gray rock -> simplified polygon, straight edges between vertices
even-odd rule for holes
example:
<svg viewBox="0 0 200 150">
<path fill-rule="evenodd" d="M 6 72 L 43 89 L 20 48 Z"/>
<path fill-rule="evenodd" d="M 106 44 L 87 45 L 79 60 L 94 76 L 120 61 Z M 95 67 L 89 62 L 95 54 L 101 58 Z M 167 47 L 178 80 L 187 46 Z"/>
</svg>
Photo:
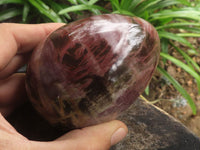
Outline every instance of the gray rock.
<svg viewBox="0 0 200 150">
<path fill-rule="evenodd" d="M 145 101 L 139 98 L 128 110 L 119 117 L 119 119 L 126 123 L 129 129 L 129 132 L 126 138 L 121 142 L 111 148 L 111 150 L 200 150 L 200 139 L 196 136 L 190 131 L 182 124 L 165 112 Z"/>
<path fill-rule="evenodd" d="M 111 148 L 111 150 L 200 150 L 200 139 L 190 131 L 182 124 L 165 112 L 145 101 L 139 98 L 128 110 L 121 115 L 118 119 L 126 123 L 129 129 L 129 133 L 125 139 L 116 145 Z M 37 113 L 32 107 L 31 103 L 27 103 L 20 108 L 10 116 L 7 119 L 16 129 L 19 132 L 29 139 L 31 140 L 48 141 L 53 140 L 65 133 L 57 127 L 53 127 L 41 117 Z"/>
</svg>

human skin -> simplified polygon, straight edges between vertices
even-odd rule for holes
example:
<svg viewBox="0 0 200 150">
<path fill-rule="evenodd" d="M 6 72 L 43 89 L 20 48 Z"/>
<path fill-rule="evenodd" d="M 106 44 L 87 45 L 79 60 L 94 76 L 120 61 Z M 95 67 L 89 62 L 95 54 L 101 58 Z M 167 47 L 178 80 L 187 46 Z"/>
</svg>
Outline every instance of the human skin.
<svg viewBox="0 0 200 150">
<path fill-rule="evenodd" d="M 27 98 L 25 88 L 25 73 L 14 73 L 27 62 L 32 51 L 41 41 L 47 37 L 47 35 L 59 27 L 63 25 L 59 23 L 50 23 L 46 24 L 30 25 L 7 23 L 2 23 L 0 26 L 0 93 L 0 150 L 46 150 L 90 150 L 106 150 L 110 148 L 110 146 L 115 144 L 121 140 L 125 137 L 128 131 L 127 126 L 123 122 L 116 120 L 104 123 L 97 125 L 71 131 L 67 133 L 61 137 L 53 141 L 47 142 L 40 141 L 42 142 L 28 140 L 28 139 L 16 131 L 12 125 L 8 123 L 4 117 L 8 116 L 14 109 L 24 102 Z"/>
</svg>

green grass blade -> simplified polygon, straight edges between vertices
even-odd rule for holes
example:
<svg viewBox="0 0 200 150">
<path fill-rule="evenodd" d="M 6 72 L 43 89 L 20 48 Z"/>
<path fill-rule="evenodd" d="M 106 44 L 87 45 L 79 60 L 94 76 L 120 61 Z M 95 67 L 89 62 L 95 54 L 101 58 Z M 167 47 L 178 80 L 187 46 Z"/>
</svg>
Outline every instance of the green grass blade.
<svg viewBox="0 0 200 150">
<path fill-rule="evenodd" d="M 170 6 L 180 4 L 187 6 L 190 6 L 190 2 L 189 2 L 186 0 L 163 0 L 158 4 L 156 5 L 160 5 L 163 7 L 157 7 L 157 9 L 159 9 Z"/>
<path fill-rule="evenodd" d="M 163 53 L 168 54 L 168 50 L 169 40 L 164 38 L 162 39 L 161 40 L 161 49 Z M 162 59 L 164 63 L 166 63 L 166 59 L 164 58 Z"/>
<path fill-rule="evenodd" d="M 177 0 L 180 1 L 181 4 L 187 6 L 191 6 L 191 2 L 187 0 Z"/>
<path fill-rule="evenodd" d="M 42 2 L 44 1 L 38 0 L 27 0 L 37 9 L 38 9 L 39 12 L 47 17 L 54 22 L 63 22 L 62 19 L 57 15 L 59 14 L 57 14 L 44 3 Z"/>
<path fill-rule="evenodd" d="M 12 8 L 8 9 L 4 11 L 0 12 L 0 21 L 3 21 L 14 17 L 22 14 L 22 10 L 17 8 Z"/>
<path fill-rule="evenodd" d="M 196 33 L 200 33 L 200 28 L 192 27 L 182 27 L 183 30 L 190 32 Z"/>
<path fill-rule="evenodd" d="M 35 0 L 35 2 L 39 4 L 41 7 L 42 8 L 46 10 L 49 10 L 50 9 L 48 5 L 45 4 L 47 3 L 45 3 L 41 0 Z M 39 8 L 39 7 L 38 6 L 38 8 Z"/>
<path fill-rule="evenodd" d="M 164 37 L 161 41 L 161 49 L 163 53 L 168 54 L 168 50 L 169 40 L 168 39 L 164 39 Z"/>
<path fill-rule="evenodd" d="M 118 0 L 110 0 L 111 2 L 112 7 L 113 11 L 113 12 L 121 10 L 121 7 Z"/>
<path fill-rule="evenodd" d="M 172 84 L 176 89 L 176 90 L 180 92 L 182 96 L 186 99 L 191 108 L 194 115 L 195 115 L 197 110 L 196 109 L 195 103 L 194 102 L 192 98 L 191 97 L 183 87 L 179 84 L 177 80 L 176 80 L 165 71 L 165 70 L 158 66 L 157 69 L 161 74 L 167 78 L 170 83 L 172 83 Z"/>
<path fill-rule="evenodd" d="M 171 10 L 167 9 L 169 10 L 164 10 L 157 13 L 152 13 L 151 16 L 152 19 L 149 21 L 153 21 L 167 18 L 181 18 L 194 20 L 199 21 L 200 19 L 200 10 L 192 9 L 178 9 L 174 10 L 170 9 Z"/>
<path fill-rule="evenodd" d="M 187 65 L 182 62 L 174 57 L 171 56 L 167 54 L 165 54 L 161 52 L 160 55 L 161 56 L 169 60 L 175 64 L 180 67 L 187 72 L 196 79 L 197 84 L 198 88 L 198 92 L 200 93 L 200 76 L 197 72 L 192 69 Z"/>
<path fill-rule="evenodd" d="M 139 8 L 138 6 L 138 14 L 140 14 L 145 11 L 152 12 L 156 10 L 159 10 L 163 8 L 178 4 L 184 4 L 185 2 L 185 0 L 156 0 L 158 1 L 152 0 L 152 1 L 150 0 L 146 0 L 148 1 L 143 2 Z M 146 2 L 146 4 L 144 3 Z"/>
<path fill-rule="evenodd" d="M 97 15 L 101 15 L 101 12 L 97 9 L 93 9 L 89 10 L 94 14 Z"/>
<path fill-rule="evenodd" d="M 121 14 L 130 16 L 134 16 L 136 15 L 128 11 L 122 10 L 118 10 L 116 11 L 111 12 L 114 14 Z"/>
<path fill-rule="evenodd" d="M 91 12 L 96 15 L 100 15 L 102 13 L 98 10 L 100 9 L 91 9 Z M 91 0 L 86 4 L 92 6 L 100 0 Z M 97 4 L 96 6 L 98 6 Z"/>
<path fill-rule="evenodd" d="M 171 41 L 170 44 L 171 45 L 184 57 L 187 62 L 192 64 L 198 71 L 199 73 L 200 71 L 200 66 L 188 55 L 182 50 L 174 45 Z"/>
<path fill-rule="evenodd" d="M 120 6 L 122 10 L 123 8 L 124 10 L 133 12 L 136 7 L 143 1 L 140 0 L 121 0 Z"/>
<path fill-rule="evenodd" d="M 116 4 L 118 6 L 120 6 L 120 4 L 119 0 L 110 0 L 110 2 Z M 122 0 L 122 1 L 123 1 L 124 0 Z"/>
<path fill-rule="evenodd" d="M 9 3 L 16 4 L 24 4 L 24 0 L 1 0 L 0 3 L 0 5 L 7 4 L 11 4 Z"/>
<path fill-rule="evenodd" d="M 200 33 L 178 33 L 177 35 L 181 37 L 200 37 Z"/>
<path fill-rule="evenodd" d="M 23 23 L 26 23 L 28 14 L 30 11 L 30 7 L 29 3 L 25 3 L 24 6 L 23 10 L 22 19 Z"/>
<path fill-rule="evenodd" d="M 196 11 L 197 14 L 200 14 L 199 10 L 200 12 L 200 8 L 198 7 L 183 7 L 179 9 L 182 11 Z"/>
<path fill-rule="evenodd" d="M 120 7 L 122 9 L 127 11 L 131 11 L 133 13 L 137 14 L 137 16 L 141 16 L 140 17 L 145 15 L 145 12 L 152 13 L 156 10 L 159 10 L 163 8 L 178 4 L 182 4 L 190 6 L 190 3 L 187 2 L 187 0 L 141 0 L 143 1 L 139 0 L 121 0 Z M 115 0 L 111 0 L 111 2 L 113 1 Z M 119 5 L 118 3 L 117 5 Z"/>
<path fill-rule="evenodd" d="M 86 0 L 78 0 L 76 1 L 80 4 L 88 4 L 88 1 Z"/>
<path fill-rule="evenodd" d="M 177 35 L 176 34 L 165 31 L 158 31 L 158 33 L 160 37 L 161 38 L 165 38 L 169 39 L 174 40 L 183 44 L 193 49 L 194 49 L 193 45 L 184 38 Z"/>
<path fill-rule="evenodd" d="M 161 1 L 162 0 L 148 0 L 144 1 L 141 3 L 140 4 L 134 11 L 136 15 L 141 16 L 143 16 L 140 14 L 143 14 L 146 10 L 147 12 L 148 8 L 152 6 Z"/>
<path fill-rule="evenodd" d="M 145 89 L 145 94 L 148 95 L 149 95 L 149 84 Z"/>
<path fill-rule="evenodd" d="M 64 9 L 60 11 L 59 12 L 60 15 L 71 12 L 81 11 L 85 10 L 89 10 L 96 9 L 106 12 L 108 12 L 108 10 L 104 9 L 104 8 L 97 5 L 91 5 L 79 4 L 81 5 L 72 6 Z"/>
<path fill-rule="evenodd" d="M 90 0 L 88 3 L 88 5 L 93 5 L 99 1 L 100 0 Z"/>
<path fill-rule="evenodd" d="M 194 26 L 200 27 L 200 23 L 185 22 L 182 23 L 172 23 L 160 26 L 157 26 L 156 29 L 158 30 L 170 28 L 184 28 L 186 26 L 190 26 L 190 27 L 187 28 L 193 28 L 191 26 Z"/>
<path fill-rule="evenodd" d="M 68 7 L 70 6 L 61 3 L 57 3 L 52 0 L 46 0 L 46 4 L 47 2 L 48 6 L 52 7 L 50 8 L 52 9 L 57 13 L 61 10 L 67 7 Z M 62 22 L 68 23 L 67 22 L 66 18 L 70 20 L 71 20 L 71 16 L 70 18 L 69 14 L 66 13 L 62 16 L 60 16 L 62 20 Z"/>
<path fill-rule="evenodd" d="M 78 5 L 69 7 L 62 10 L 57 13 L 60 15 L 62 15 L 66 13 L 78 11 L 81 11 L 91 9 L 87 6 L 89 5 L 87 5 L 81 4 L 83 5 Z"/>
<path fill-rule="evenodd" d="M 77 0 L 68 0 L 68 2 L 69 2 L 73 5 L 77 5 L 78 4 Z"/>
</svg>

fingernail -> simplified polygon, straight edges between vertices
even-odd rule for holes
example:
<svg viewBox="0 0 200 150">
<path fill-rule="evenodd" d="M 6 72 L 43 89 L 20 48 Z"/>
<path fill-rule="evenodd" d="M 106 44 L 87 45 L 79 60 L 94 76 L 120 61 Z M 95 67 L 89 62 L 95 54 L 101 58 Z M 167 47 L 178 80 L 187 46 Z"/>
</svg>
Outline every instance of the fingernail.
<svg viewBox="0 0 200 150">
<path fill-rule="evenodd" d="M 120 141 L 127 135 L 127 132 L 124 128 L 120 128 L 114 132 L 111 138 L 111 145 L 114 145 Z"/>
</svg>

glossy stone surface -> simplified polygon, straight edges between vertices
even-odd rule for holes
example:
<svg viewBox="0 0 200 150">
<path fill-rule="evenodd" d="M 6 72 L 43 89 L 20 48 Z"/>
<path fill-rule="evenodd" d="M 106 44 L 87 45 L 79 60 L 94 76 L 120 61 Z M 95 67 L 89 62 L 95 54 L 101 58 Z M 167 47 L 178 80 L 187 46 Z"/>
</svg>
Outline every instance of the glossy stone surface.
<svg viewBox="0 0 200 150">
<path fill-rule="evenodd" d="M 124 16 L 115 14 L 109 14 L 105 15 L 95 16 L 74 22 L 64 26 L 52 33 L 34 52 L 29 63 L 27 71 L 27 77 L 26 84 L 27 92 L 34 106 L 39 113 L 50 122 L 56 125 L 60 125 L 66 128 L 80 128 L 114 119 L 122 112 L 128 108 L 144 90 L 150 80 L 158 62 L 160 45 L 158 35 L 153 26 L 140 18 Z"/>
</svg>

